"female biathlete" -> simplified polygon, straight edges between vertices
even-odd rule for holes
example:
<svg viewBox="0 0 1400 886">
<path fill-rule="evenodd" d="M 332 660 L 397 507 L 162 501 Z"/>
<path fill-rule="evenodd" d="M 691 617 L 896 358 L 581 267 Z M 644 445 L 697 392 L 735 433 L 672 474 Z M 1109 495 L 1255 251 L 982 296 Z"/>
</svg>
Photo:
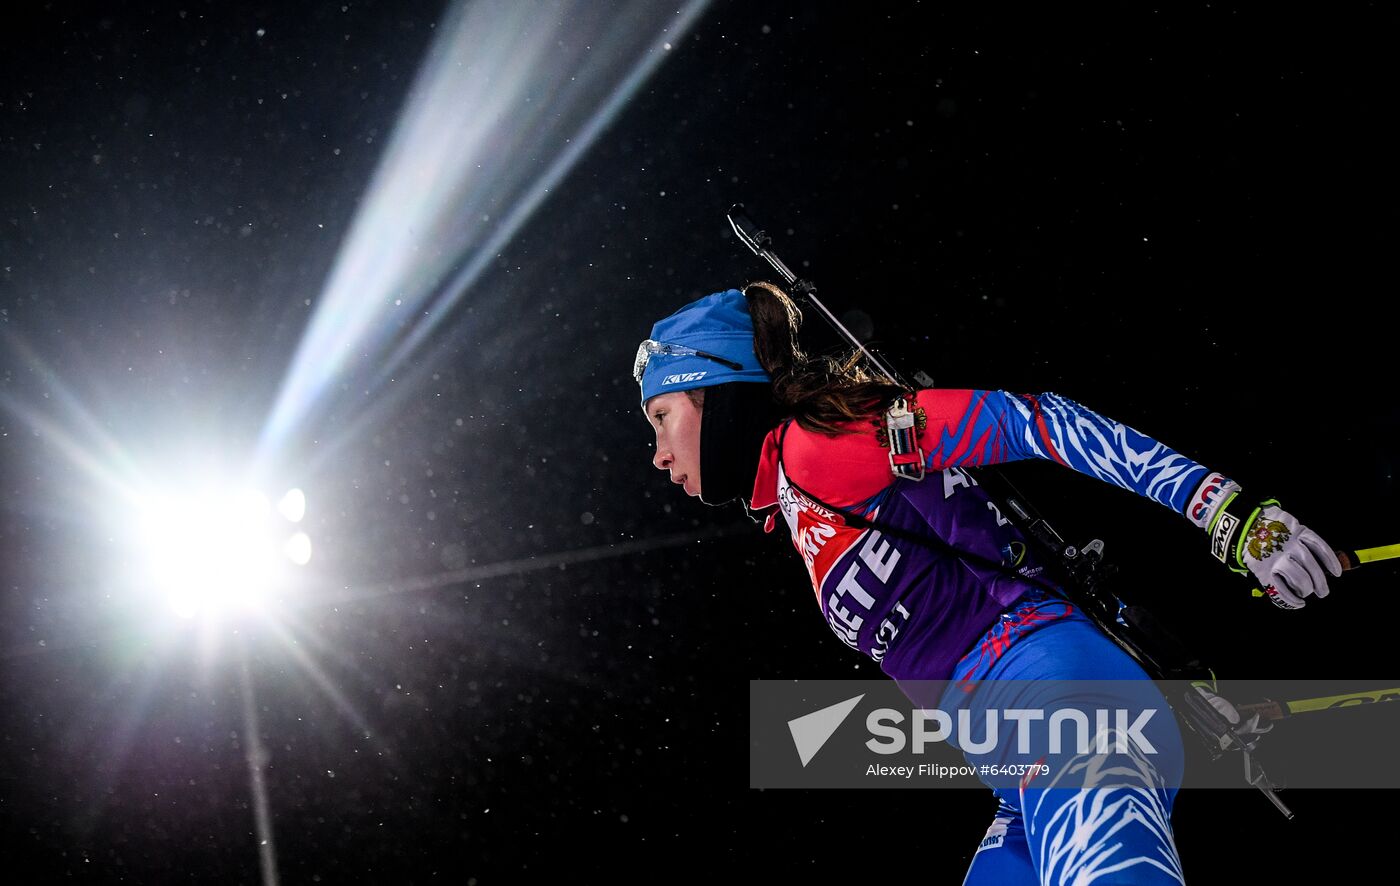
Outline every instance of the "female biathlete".
<svg viewBox="0 0 1400 886">
<path fill-rule="evenodd" d="M 943 705 L 985 710 L 1050 705 L 1064 688 L 1095 680 L 1096 707 L 1156 692 L 1142 668 L 1048 582 L 1024 538 L 962 467 L 1044 458 L 1145 496 L 1182 515 L 1208 534 L 1212 552 L 1235 572 L 1252 572 L 1277 606 L 1297 608 L 1328 593 L 1326 574 L 1341 575 L 1341 566 L 1331 548 L 1274 502 L 1244 498 L 1238 484 L 1143 434 L 1054 393 L 1031 395 L 988 390 L 902 389 L 866 374 L 855 351 L 846 359 L 809 359 L 797 345 L 801 315 L 793 301 L 774 284 L 755 283 L 703 297 L 656 323 L 638 350 L 634 373 L 656 445 L 653 463 L 689 494 L 715 506 L 739 499 L 769 532 L 782 520 L 808 572 L 822 616 L 840 641 L 869 656 L 897 682 L 948 681 Z M 1144 734 L 1157 753 L 1148 758 L 1132 743 L 1108 742 L 1092 760 L 1066 750 L 1046 778 L 995 784 L 999 808 L 966 873 L 965 884 L 1045 883 L 1148 884 L 1185 882 L 1169 821 L 1182 761 L 1179 731 L 1171 718 L 1157 718 Z M 1055 787 L 1062 773 L 1075 773 L 1074 787 Z M 978 759 L 1005 759 L 1006 747 Z M 998 691 L 1016 685 L 1014 698 Z"/>
</svg>

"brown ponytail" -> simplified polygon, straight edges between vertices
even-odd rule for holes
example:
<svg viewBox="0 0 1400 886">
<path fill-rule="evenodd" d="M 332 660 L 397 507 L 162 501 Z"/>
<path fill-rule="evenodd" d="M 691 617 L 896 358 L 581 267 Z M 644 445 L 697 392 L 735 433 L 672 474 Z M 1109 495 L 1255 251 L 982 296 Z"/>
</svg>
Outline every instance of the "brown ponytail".
<svg viewBox="0 0 1400 886">
<path fill-rule="evenodd" d="M 782 290 L 771 282 L 755 281 L 742 288 L 754 323 L 755 351 L 761 365 L 772 379 L 773 397 L 785 415 L 793 416 L 804 429 L 833 436 L 841 432 L 843 425 L 875 416 L 885 403 L 902 392 L 901 388 L 869 374 L 861 365 L 861 353 L 854 349 L 838 359 L 834 357 L 808 358 L 800 348 L 798 338 L 802 315 L 794 301 Z"/>
</svg>

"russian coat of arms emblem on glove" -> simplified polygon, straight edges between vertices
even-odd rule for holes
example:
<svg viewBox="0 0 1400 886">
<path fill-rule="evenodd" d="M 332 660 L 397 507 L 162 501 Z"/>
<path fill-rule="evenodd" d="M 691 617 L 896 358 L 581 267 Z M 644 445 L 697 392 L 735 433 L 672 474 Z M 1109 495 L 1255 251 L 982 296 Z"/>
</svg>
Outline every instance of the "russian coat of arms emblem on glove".
<svg viewBox="0 0 1400 886">
<path fill-rule="evenodd" d="M 1266 559 L 1274 552 L 1281 550 L 1290 537 L 1290 531 L 1284 523 L 1276 520 L 1265 520 L 1261 518 L 1250 531 L 1247 549 L 1250 556 L 1259 560 Z"/>
</svg>

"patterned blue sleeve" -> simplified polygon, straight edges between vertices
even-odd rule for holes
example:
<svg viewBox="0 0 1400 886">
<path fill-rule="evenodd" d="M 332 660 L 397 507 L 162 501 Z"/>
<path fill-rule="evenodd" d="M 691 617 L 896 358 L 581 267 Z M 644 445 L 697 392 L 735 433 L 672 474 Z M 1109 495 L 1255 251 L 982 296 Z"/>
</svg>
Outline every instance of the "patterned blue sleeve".
<svg viewBox="0 0 1400 886">
<path fill-rule="evenodd" d="M 1188 517 L 1187 506 L 1209 472 L 1205 467 L 1130 427 L 1107 418 L 1067 398 L 1048 392 L 1036 395 L 974 390 L 970 391 L 925 391 L 919 400 L 939 422 L 930 422 L 938 432 L 926 457 L 931 470 L 950 466 L 985 464 L 1035 458 L 1051 460 L 1085 474 L 1145 496 Z"/>
</svg>

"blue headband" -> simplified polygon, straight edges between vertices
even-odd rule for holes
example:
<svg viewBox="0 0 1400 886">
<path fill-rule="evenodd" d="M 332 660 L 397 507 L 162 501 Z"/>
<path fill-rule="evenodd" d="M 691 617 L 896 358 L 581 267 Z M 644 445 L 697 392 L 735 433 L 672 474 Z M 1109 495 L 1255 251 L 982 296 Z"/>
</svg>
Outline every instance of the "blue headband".
<svg viewBox="0 0 1400 886">
<path fill-rule="evenodd" d="M 640 384 L 642 405 L 655 395 L 733 382 L 771 383 L 771 378 L 762 368 L 754 351 L 753 324 L 746 299 L 738 289 L 729 289 L 694 301 L 654 325 L 650 337 L 638 350 L 634 371 Z"/>
</svg>

